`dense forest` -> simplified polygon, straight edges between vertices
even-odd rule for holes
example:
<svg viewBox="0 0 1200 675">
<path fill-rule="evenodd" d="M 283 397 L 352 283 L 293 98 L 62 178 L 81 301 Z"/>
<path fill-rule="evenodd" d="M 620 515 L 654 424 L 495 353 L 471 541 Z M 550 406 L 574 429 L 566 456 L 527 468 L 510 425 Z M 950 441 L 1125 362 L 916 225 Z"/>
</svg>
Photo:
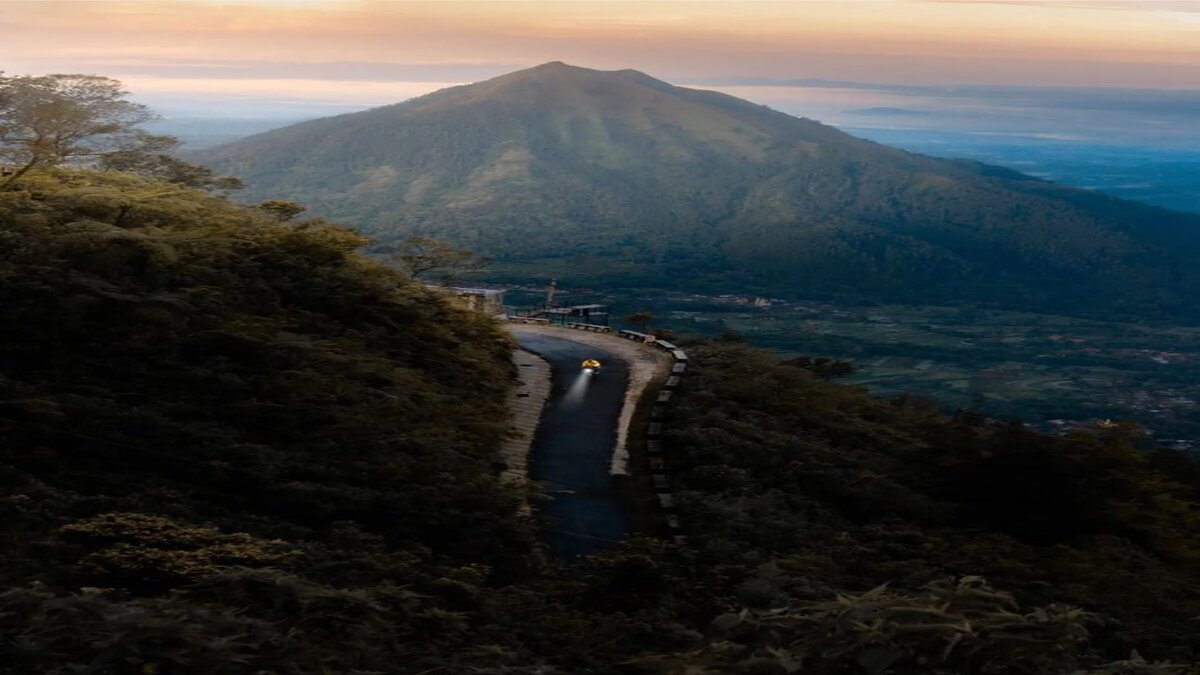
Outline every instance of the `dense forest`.
<svg viewBox="0 0 1200 675">
<path fill-rule="evenodd" d="M 1179 454 L 1140 450 L 1136 428 L 1056 439 L 966 413 L 947 418 L 922 401 L 877 399 L 811 372 L 812 361 L 785 362 L 731 339 L 689 345 L 694 363 L 669 419 L 666 445 L 689 541 L 682 546 L 639 535 L 599 556 L 566 565 L 547 556 L 519 506 L 531 495 L 498 480 L 512 344 L 499 327 L 359 254 L 365 239 L 334 225 L 120 172 L 31 171 L 0 198 L 0 673 L 71 673 L 483 673 L 1185 673 L 1200 649 L 1198 556 L 1200 468 Z"/>
<path fill-rule="evenodd" d="M 529 527 L 515 515 L 523 496 L 498 482 L 494 462 L 506 425 L 510 341 L 489 321 L 448 304 L 440 295 L 358 255 L 363 237 L 319 221 L 283 222 L 270 210 L 242 207 L 191 189 L 117 173 L 64 172 L 26 176 L 19 189 L 0 192 L 0 354 L 0 470 L 5 491 L 0 576 L 9 588 L 0 600 L 0 668 L 10 672 L 132 672 L 141 662 L 159 672 L 338 672 L 382 667 L 394 654 L 357 654 L 374 630 L 452 632 L 460 619 L 446 604 L 465 593 L 462 583 L 520 577 L 536 559 Z"/>
<path fill-rule="evenodd" d="M 945 417 L 931 401 L 905 397 L 888 401 L 821 379 L 812 359 L 784 361 L 738 342 L 717 342 L 688 350 L 697 364 L 671 417 L 667 442 L 685 522 L 703 536 L 692 538 L 699 556 L 744 566 L 735 593 L 748 611 L 738 616 L 728 644 L 710 645 L 703 653 L 714 660 L 716 672 L 740 672 L 733 664 L 771 657 L 774 647 L 803 645 L 813 661 L 812 629 L 819 625 L 833 632 L 820 637 L 818 654 L 844 654 L 873 640 L 898 640 L 881 659 L 922 672 L 933 670 L 932 651 L 941 647 L 962 672 L 1002 672 L 1007 658 L 1014 672 L 1066 672 L 1088 660 L 1071 661 L 1070 651 L 1101 660 L 1139 653 L 1194 664 L 1200 644 L 1200 587 L 1197 501 L 1200 496 L 1200 465 L 1173 451 L 1136 449 L 1143 444 L 1137 426 L 1124 426 L 1100 436 L 1082 432 L 1056 438 L 967 412 Z"/>
</svg>

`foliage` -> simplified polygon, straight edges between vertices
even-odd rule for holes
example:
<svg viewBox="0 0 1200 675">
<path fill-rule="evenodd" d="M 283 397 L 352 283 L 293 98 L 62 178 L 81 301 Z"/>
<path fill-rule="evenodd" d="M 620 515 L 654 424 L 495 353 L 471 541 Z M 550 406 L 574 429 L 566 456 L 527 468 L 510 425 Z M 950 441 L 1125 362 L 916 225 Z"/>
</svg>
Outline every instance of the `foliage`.
<svg viewBox="0 0 1200 675">
<path fill-rule="evenodd" d="M 73 74 L 55 74 L 40 76 L 5 76 L 0 72 L 0 163 L 13 164 L 17 168 L 0 186 L 10 186 L 30 171 L 67 164 L 91 164 L 105 169 L 130 172 L 200 189 L 228 191 L 241 188 L 240 180 L 227 176 L 217 176 L 211 169 L 187 163 L 168 154 L 180 144 L 174 137 L 147 133 L 139 126 L 157 118 L 146 105 L 130 101 L 120 82 L 100 76 Z"/>
<path fill-rule="evenodd" d="M 930 402 L 918 399 L 878 400 L 855 388 L 833 384 L 743 344 L 728 341 L 689 346 L 690 372 L 666 419 L 668 462 L 689 539 L 701 558 L 735 572 L 727 587 L 749 610 L 818 606 L 832 588 L 849 598 L 885 583 L 898 598 L 953 574 L 979 575 L 1019 600 L 1022 606 L 1077 606 L 1094 613 L 1098 622 L 1088 627 L 1089 640 L 1058 654 L 1044 652 L 1049 664 L 1034 672 L 1055 672 L 1129 657 L 1133 648 L 1155 658 L 1191 662 L 1200 643 L 1200 596 L 1197 592 L 1197 498 L 1193 460 L 1162 449 L 1151 455 L 1135 450 L 1128 434 L 1048 436 L 973 415 L 945 417 Z M 741 657 L 776 644 L 755 642 L 735 653 Z M 983 661 L 996 667 L 1004 661 L 989 657 Z"/>
<path fill-rule="evenodd" d="M 286 566 L 297 557 L 295 550 L 282 540 L 264 541 L 245 533 L 225 534 L 211 527 L 188 526 L 161 516 L 133 513 L 108 513 L 72 523 L 59 529 L 64 541 L 80 544 L 82 555 L 77 568 L 92 586 L 126 588 L 143 594 L 177 586 L 238 567 L 263 567 Z"/>
<path fill-rule="evenodd" d="M 268 200 L 258 205 L 259 208 L 271 214 L 281 221 L 287 221 L 291 220 L 307 210 L 306 206 L 287 200 Z"/>
<path fill-rule="evenodd" d="M 70 643 L 81 667 L 100 673 L 149 649 L 161 664 L 164 650 L 206 672 L 317 672 L 319 662 L 346 673 L 368 660 L 382 671 L 395 653 L 360 658 L 341 641 L 351 622 L 388 615 L 362 624 L 362 643 L 388 640 L 419 652 L 429 647 L 398 636 L 438 630 L 453 636 L 459 621 L 451 605 L 469 603 L 475 586 L 519 575 L 538 561 L 529 526 L 516 512 L 524 495 L 499 480 L 495 467 L 505 425 L 511 342 L 488 321 L 356 253 L 366 239 L 318 220 L 282 224 L 270 214 L 184 188 L 117 173 L 28 173 L 19 189 L 0 193 L 0 454 L 0 579 L 19 588 L 0 645 L 13 638 L 28 648 L 0 659 L 3 672 L 54 672 Z M 255 605 L 246 594 L 263 587 L 294 589 L 295 616 L 276 600 Z M 407 623 L 387 608 L 401 601 L 418 606 Z M 389 584 L 417 583 L 430 593 L 399 594 Z M 75 596 L 81 586 L 114 589 L 97 596 Z M 356 609 L 337 620 L 336 604 L 353 600 Z M 302 632 L 312 644 L 294 649 Z"/>
<path fill-rule="evenodd" d="M 1063 665 L 1062 653 L 1071 653 L 1087 636 L 1087 615 L 1078 609 L 1053 606 L 1022 612 L 1011 595 L 994 590 L 978 577 L 931 582 L 917 595 L 898 594 L 883 586 L 858 594 L 839 595 L 836 599 L 795 608 L 749 609 L 716 617 L 710 628 L 709 643 L 699 650 L 678 655 L 649 657 L 640 662 L 655 672 L 670 674 L 798 672 L 813 673 L 861 672 L 870 675 L 885 673 L 1026 673 Z"/>
<path fill-rule="evenodd" d="M 146 149 L 160 150 L 171 144 L 168 137 L 153 136 L 139 130 L 137 125 L 154 119 L 154 115 L 146 106 L 126 100 L 127 94 L 117 81 L 99 76 L 55 74 L 42 76 L 0 76 L 0 158 L 21 168 L 16 177 L 33 168 L 59 165 L 79 158 L 95 158 L 108 153 Z"/>
<path fill-rule="evenodd" d="M 487 260 L 468 250 L 455 247 L 444 241 L 422 236 L 414 236 L 397 243 L 378 246 L 373 250 L 395 265 L 412 279 L 430 279 L 445 284 L 460 278 L 465 274 L 480 270 L 487 264 Z"/>
<path fill-rule="evenodd" d="M 188 163 L 165 152 L 151 153 L 142 148 L 109 153 L 100 158 L 99 167 L 106 170 L 123 171 L 203 190 L 222 192 L 229 192 L 242 189 L 244 186 L 240 180 L 231 176 L 219 176 L 212 170 L 206 167 Z M 171 148 L 178 142 L 172 141 Z"/>
<path fill-rule="evenodd" d="M 794 357 L 783 362 L 787 365 L 808 370 L 822 379 L 832 379 L 849 376 L 855 372 L 854 366 L 850 362 L 824 357 Z"/>
<path fill-rule="evenodd" d="M 655 318 L 653 314 L 647 311 L 639 311 L 630 314 L 624 317 L 624 321 L 634 326 L 639 331 L 646 332 L 650 324 Z"/>
</svg>

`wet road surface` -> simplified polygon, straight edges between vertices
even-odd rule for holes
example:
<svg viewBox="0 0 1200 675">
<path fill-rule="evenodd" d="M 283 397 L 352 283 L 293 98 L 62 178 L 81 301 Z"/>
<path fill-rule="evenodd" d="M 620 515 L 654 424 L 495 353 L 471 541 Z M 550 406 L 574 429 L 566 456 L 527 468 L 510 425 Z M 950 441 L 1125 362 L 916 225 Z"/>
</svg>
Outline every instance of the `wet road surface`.
<svg viewBox="0 0 1200 675">
<path fill-rule="evenodd" d="M 628 365 L 621 358 L 600 348 L 555 337 L 540 335 L 520 335 L 518 339 L 521 347 L 542 356 L 552 365 L 552 392 L 535 435 L 530 462 L 530 478 L 543 484 L 543 493 L 551 499 L 540 503 L 538 511 L 552 521 L 545 532 L 545 541 L 558 557 L 571 558 L 607 548 L 625 535 L 627 526 L 622 507 L 615 497 L 609 465 L 617 438 L 617 425 L 628 381 Z M 604 365 L 598 374 L 583 375 L 581 362 L 590 358 L 600 359 Z"/>
</svg>

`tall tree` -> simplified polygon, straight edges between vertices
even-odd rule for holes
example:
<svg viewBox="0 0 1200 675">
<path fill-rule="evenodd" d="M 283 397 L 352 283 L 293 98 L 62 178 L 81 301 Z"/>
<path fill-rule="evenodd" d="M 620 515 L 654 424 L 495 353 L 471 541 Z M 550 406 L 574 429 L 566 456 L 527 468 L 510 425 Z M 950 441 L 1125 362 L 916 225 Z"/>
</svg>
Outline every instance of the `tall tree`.
<svg viewBox="0 0 1200 675">
<path fill-rule="evenodd" d="M 290 200 L 268 200 L 258 205 L 258 208 L 269 213 L 280 221 L 285 222 L 291 220 L 308 209 L 306 206 Z"/>
<path fill-rule="evenodd" d="M 635 326 L 640 332 L 646 332 L 650 324 L 655 318 L 653 314 L 647 311 L 637 311 L 624 317 L 625 321 Z"/>
<path fill-rule="evenodd" d="M 211 171 L 173 159 L 167 153 L 179 143 L 175 137 L 151 134 L 140 128 L 141 124 L 154 120 L 157 116 L 145 105 L 131 101 L 119 81 L 94 75 L 58 74 L 39 76 L 7 76 L 0 72 L 0 162 L 14 165 L 17 169 L 0 186 L 7 186 L 34 169 L 71 164 L 112 168 L 150 174 L 199 187 L 223 189 L 234 185 L 214 176 Z"/>
<path fill-rule="evenodd" d="M 382 254 L 412 278 L 432 280 L 441 283 L 448 283 L 457 279 L 466 274 L 480 270 L 487 265 L 488 260 L 468 250 L 458 248 L 444 241 L 424 236 L 413 236 L 401 242 L 378 247 L 376 251 Z"/>
<path fill-rule="evenodd" d="M 172 183 L 209 191 L 230 192 L 244 187 L 240 179 L 232 176 L 219 175 L 207 167 L 188 163 L 163 151 L 155 152 L 150 148 L 140 148 L 119 151 L 107 154 L 100 158 L 98 166 L 103 169 L 133 173 L 166 181 Z M 172 144 L 164 149 L 171 149 L 180 143 L 171 137 L 157 137 L 171 140 Z"/>
</svg>

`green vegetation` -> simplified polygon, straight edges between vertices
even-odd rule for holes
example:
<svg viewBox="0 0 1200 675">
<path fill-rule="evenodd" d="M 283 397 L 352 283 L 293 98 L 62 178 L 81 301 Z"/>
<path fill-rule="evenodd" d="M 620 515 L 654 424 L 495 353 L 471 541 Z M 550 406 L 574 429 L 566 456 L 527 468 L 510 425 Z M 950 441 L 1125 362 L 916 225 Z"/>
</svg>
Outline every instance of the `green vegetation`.
<svg viewBox="0 0 1200 675">
<path fill-rule="evenodd" d="M 6 76 L 0 71 L 0 163 L 12 168 L 0 183 L 0 188 L 14 184 L 30 171 L 65 165 L 98 167 L 108 170 L 130 172 L 207 190 L 236 190 L 243 186 L 236 178 L 216 175 L 211 169 L 186 163 L 169 153 L 181 145 L 175 137 L 148 133 L 142 126 L 159 118 L 147 106 L 129 100 L 119 81 L 94 75 L 56 74 L 37 76 Z"/>
<path fill-rule="evenodd" d="M 643 332 L 647 331 L 651 322 L 655 319 L 654 315 L 649 312 L 643 311 L 639 311 L 630 314 L 624 317 L 624 321 L 634 326 L 639 331 Z"/>
<path fill-rule="evenodd" d="M 754 663 L 803 658 L 808 667 L 858 663 L 871 672 L 934 672 L 941 662 L 945 672 L 1068 672 L 1092 659 L 1122 659 L 1138 648 L 1143 655 L 1195 664 L 1200 641 L 1199 517 L 1200 474 L 1194 461 L 1170 451 L 1138 452 L 1131 445 L 1131 429 L 1116 429 L 1101 437 L 1079 432 L 1059 439 L 973 415 L 945 417 L 921 399 L 875 399 L 852 387 L 827 383 L 802 363 L 787 364 L 736 341 L 689 346 L 693 368 L 667 420 L 668 463 L 694 551 L 714 589 L 727 584 L 727 606 L 743 612 L 718 621 L 718 630 L 695 656 L 709 661 L 713 672 L 785 672 L 755 669 Z M 986 578 L 998 591 L 965 574 Z"/>
<path fill-rule="evenodd" d="M 96 161 L 110 155 L 145 154 L 164 151 L 174 140 L 166 136 L 155 136 L 140 130 L 138 126 L 157 117 L 144 105 L 129 101 L 119 82 L 103 77 L 86 75 L 5 76 L 0 72 L 0 160 L 15 167 L 13 174 L 5 180 L 4 185 L 12 184 L 29 171 L 75 161 Z"/>
<path fill-rule="evenodd" d="M 133 660 L 160 664 L 164 672 L 293 672 L 303 664 L 306 672 L 383 668 L 396 653 L 359 656 L 367 634 L 385 620 L 395 636 L 415 631 L 452 631 L 459 620 L 447 598 L 468 593 L 458 585 L 515 576 L 535 560 L 529 526 L 515 513 L 524 496 L 501 484 L 494 469 L 506 417 L 510 341 L 491 322 L 455 307 L 439 295 L 357 254 L 365 238 L 318 220 L 284 224 L 268 213 L 180 187 L 121 174 L 28 173 L 13 191 L 0 192 L 0 364 L 0 480 L 4 487 L 0 579 L 14 587 L 2 600 L 2 639 L 4 672 L 63 672 L 77 658 L 101 672 L 130 672 Z"/>
<path fill-rule="evenodd" d="M 521 282 L 533 276 L 556 277 L 566 285 L 605 289 L 668 288 L 687 291 L 924 304 L 969 302 L 1001 307 L 1163 318 L 1197 317 L 1195 299 L 1200 289 L 1200 219 L 1057 185 L 993 166 L 919 156 L 858 139 L 835 129 L 720 94 L 671 86 L 635 71 L 601 72 L 555 63 L 470 85 L 443 90 L 401 104 L 293 125 L 196 154 L 197 160 L 246 179 L 249 199 L 292 197 L 384 241 L 420 234 L 445 239 L 498 260 L 491 278 Z"/>
<path fill-rule="evenodd" d="M 360 254 L 365 238 L 287 207 L 238 206 L 203 192 L 122 173 L 27 172 L 0 204 L 0 673 L 179 673 L 473 673 L 496 675 L 650 673 L 1180 673 L 1197 660 L 1200 469 L 1182 455 L 1134 452 L 1128 429 L 1058 439 L 969 416 L 946 418 L 918 400 L 884 401 L 827 380 L 846 369 L 826 359 L 779 360 L 734 340 L 689 346 L 692 366 L 668 419 L 669 463 L 689 537 L 687 546 L 636 537 L 607 553 L 567 567 L 545 557 L 533 521 L 518 515 L 525 492 L 498 480 L 513 344 L 493 323 Z"/>
<path fill-rule="evenodd" d="M 471 251 L 455 247 L 443 241 L 421 236 L 414 236 L 399 242 L 373 247 L 372 252 L 383 257 L 396 268 L 406 274 L 412 279 L 420 279 L 433 280 L 444 285 L 459 281 L 463 276 L 477 272 L 486 266 L 487 260 L 478 256 Z"/>
<path fill-rule="evenodd" d="M 660 318 L 656 325 L 680 332 L 716 337 L 726 330 L 735 331 L 757 346 L 769 347 L 786 356 L 818 355 L 851 361 L 857 372 L 848 381 L 889 397 L 905 393 L 935 398 L 947 411 L 968 407 L 993 417 L 1019 420 L 1050 431 L 1083 426 L 1106 418 L 1138 421 L 1159 441 L 1189 447 L 1200 435 L 1200 330 L 1194 327 L 1085 319 L 1073 316 L 960 306 L 926 306 L 800 301 L 773 304 L 768 308 L 754 308 L 746 298 L 666 294 L 603 297 L 616 306 L 649 306 Z"/>
</svg>

